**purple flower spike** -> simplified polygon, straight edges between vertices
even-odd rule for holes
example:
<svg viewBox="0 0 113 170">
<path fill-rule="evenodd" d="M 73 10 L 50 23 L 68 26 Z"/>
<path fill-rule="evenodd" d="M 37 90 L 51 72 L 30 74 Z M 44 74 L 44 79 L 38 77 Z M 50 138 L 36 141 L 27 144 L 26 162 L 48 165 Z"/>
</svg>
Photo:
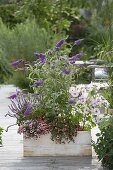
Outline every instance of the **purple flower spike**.
<svg viewBox="0 0 113 170">
<path fill-rule="evenodd" d="M 46 55 L 42 53 L 40 53 L 40 56 L 39 63 L 45 63 L 46 59 Z"/>
<path fill-rule="evenodd" d="M 64 69 L 63 72 L 63 73 L 68 75 L 69 74 L 72 72 L 68 69 Z"/>
<path fill-rule="evenodd" d="M 70 60 L 70 62 L 69 60 L 70 64 L 75 64 L 75 60 Z"/>
<path fill-rule="evenodd" d="M 78 54 L 76 54 L 76 58 L 81 58 L 82 54 L 80 53 Z"/>
<path fill-rule="evenodd" d="M 70 64 L 74 64 L 76 60 L 77 59 L 81 57 L 83 55 L 80 53 L 77 54 L 69 58 L 69 60 Z"/>
<path fill-rule="evenodd" d="M 15 67 L 16 67 L 22 63 L 23 63 L 23 60 L 17 60 L 13 62 L 12 61 L 12 66 Z"/>
<path fill-rule="evenodd" d="M 46 59 L 46 55 L 43 53 L 35 53 L 35 55 L 37 58 L 37 62 L 41 63 L 45 63 Z"/>
<path fill-rule="evenodd" d="M 63 39 L 61 40 L 57 43 L 55 48 L 58 49 L 65 43 L 65 40 Z"/>
<path fill-rule="evenodd" d="M 69 58 L 69 61 L 75 61 L 76 60 L 76 56 L 73 56 Z"/>
<path fill-rule="evenodd" d="M 37 87 L 43 85 L 44 81 L 43 80 L 39 80 L 34 83 L 35 87 Z"/>
<path fill-rule="evenodd" d="M 74 98 L 70 98 L 72 99 L 69 99 L 69 104 L 74 104 L 75 103 L 75 99 Z"/>
<path fill-rule="evenodd" d="M 30 114 L 32 111 L 33 107 L 30 103 L 24 113 L 25 116 Z"/>
<path fill-rule="evenodd" d="M 19 91 L 12 94 L 12 95 L 7 98 L 11 99 L 15 99 L 19 93 Z"/>
<path fill-rule="evenodd" d="M 46 57 L 47 56 L 43 53 L 40 53 L 40 57 L 41 59 L 45 59 Z"/>
<path fill-rule="evenodd" d="M 83 40 L 84 39 L 79 39 L 75 41 L 74 44 L 75 45 L 79 46 Z"/>
</svg>

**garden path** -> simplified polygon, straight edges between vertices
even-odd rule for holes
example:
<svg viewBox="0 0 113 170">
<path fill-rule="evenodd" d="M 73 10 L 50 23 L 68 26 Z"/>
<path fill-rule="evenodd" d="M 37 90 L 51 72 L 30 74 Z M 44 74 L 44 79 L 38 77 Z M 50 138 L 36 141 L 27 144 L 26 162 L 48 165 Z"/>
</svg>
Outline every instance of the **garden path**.
<svg viewBox="0 0 113 170">
<path fill-rule="evenodd" d="M 22 135 L 17 134 L 17 126 L 14 126 L 10 128 L 8 132 L 5 132 L 4 130 L 3 137 L 3 145 L 4 146 L 0 147 L 0 170 L 102 170 L 102 169 L 95 156 L 94 150 L 93 153 L 93 158 L 89 157 L 23 157 L 23 142 Z M 6 129 L 8 125 L 13 124 L 17 121 L 13 118 L 6 116 L 8 117 L 3 116 L 8 112 L 8 106 L 10 103 L 9 99 L 7 98 L 10 94 L 10 93 L 15 91 L 16 89 L 15 87 L 11 85 L 6 85 L 8 86 L 1 86 L 0 89 L 0 126 Z M 95 135 L 94 135 L 97 130 L 97 128 L 95 128 L 94 130 L 93 128 L 92 135 L 94 139 L 95 137 Z"/>
</svg>

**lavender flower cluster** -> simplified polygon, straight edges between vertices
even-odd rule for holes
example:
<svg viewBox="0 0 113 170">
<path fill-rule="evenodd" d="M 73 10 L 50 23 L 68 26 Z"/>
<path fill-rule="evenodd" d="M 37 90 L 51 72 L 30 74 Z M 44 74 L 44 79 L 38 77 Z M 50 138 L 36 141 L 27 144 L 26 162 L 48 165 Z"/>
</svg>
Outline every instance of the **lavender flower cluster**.
<svg viewBox="0 0 113 170">
<path fill-rule="evenodd" d="M 19 126 L 23 125 L 24 122 L 26 122 L 28 116 L 29 117 L 33 114 L 31 114 L 33 110 L 36 106 L 38 101 L 37 100 L 37 95 L 33 95 L 32 97 L 32 95 L 28 93 L 29 94 L 25 94 L 21 91 L 17 91 L 8 97 L 11 101 L 11 104 L 8 106 L 10 110 L 8 112 L 5 116 L 15 117 L 17 121 L 16 123 L 8 126 L 6 130 L 7 132 L 8 130 L 11 126 L 19 124 L 17 125 Z"/>
<path fill-rule="evenodd" d="M 19 113 L 23 113 L 24 116 L 26 116 L 30 114 L 33 108 L 33 106 L 30 100 L 28 98 L 27 100 L 25 96 L 22 92 L 18 91 L 14 93 L 10 96 L 9 97 L 10 101 L 11 99 L 11 105 L 9 106 L 9 110 L 10 109 L 13 114 L 14 112 L 14 116 L 18 115 Z M 11 115 L 11 114 L 9 111 L 10 115 Z"/>
</svg>

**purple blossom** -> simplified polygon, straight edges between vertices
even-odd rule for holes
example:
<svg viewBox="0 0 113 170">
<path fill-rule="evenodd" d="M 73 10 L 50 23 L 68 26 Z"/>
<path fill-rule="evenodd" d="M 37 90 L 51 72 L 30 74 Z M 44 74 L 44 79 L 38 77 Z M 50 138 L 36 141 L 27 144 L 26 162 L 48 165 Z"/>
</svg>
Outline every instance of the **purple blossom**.
<svg viewBox="0 0 113 170">
<path fill-rule="evenodd" d="M 76 60 L 76 59 L 81 57 L 83 55 L 80 53 L 77 54 L 69 58 L 69 60 Z"/>
<path fill-rule="evenodd" d="M 66 67 L 63 71 L 63 73 L 68 75 L 69 74 L 72 72 L 68 69 Z"/>
<path fill-rule="evenodd" d="M 69 58 L 69 60 L 70 64 L 74 64 L 76 60 L 77 59 L 81 57 L 83 55 L 80 53 L 77 54 Z"/>
<path fill-rule="evenodd" d="M 70 60 L 70 62 L 69 60 L 70 64 L 74 64 L 75 62 L 75 60 Z"/>
<path fill-rule="evenodd" d="M 43 53 L 40 53 L 40 58 L 44 60 L 46 57 L 47 56 Z"/>
<path fill-rule="evenodd" d="M 38 63 L 44 64 L 45 62 L 45 60 L 41 59 L 40 59 L 36 61 L 40 62 Z"/>
<path fill-rule="evenodd" d="M 83 40 L 84 39 L 79 39 L 75 41 L 74 44 L 75 45 L 79 46 Z"/>
<path fill-rule="evenodd" d="M 24 62 L 23 61 L 22 59 L 19 60 L 15 60 L 17 61 L 12 62 L 12 66 L 15 67 L 16 67 Z"/>
<path fill-rule="evenodd" d="M 31 105 L 30 103 L 24 113 L 25 116 L 30 114 L 33 109 L 32 103 Z"/>
<path fill-rule="evenodd" d="M 7 98 L 11 99 L 15 99 L 19 93 L 19 91 L 16 92 L 12 94 L 12 95 Z"/>
<path fill-rule="evenodd" d="M 63 39 L 59 41 L 58 40 L 58 44 L 57 42 L 55 49 L 56 47 L 56 50 L 60 50 L 59 49 L 65 42 L 65 40 Z"/>
<path fill-rule="evenodd" d="M 46 59 L 46 55 L 43 53 L 35 53 L 35 56 L 37 60 L 37 62 L 41 63 L 45 63 Z"/>
<path fill-rule="evenodd" d="M 77 58 L 81 58 L 82 54 L 80 53 L 79 53 L 75 55 L 76 57 Z"/>
<path fill-rule="evenodd" d="M 70 98 L 69 100 L 69 104 L 74 104 L 75 103 L 75 99 L 74 98 Z"/>
<path fill-rule="evenodd" d="M 44 81 L 43 80 L 39 80 L 34 83 L 35 87 L 37 87 L 43 85 Z"/>
</svg>

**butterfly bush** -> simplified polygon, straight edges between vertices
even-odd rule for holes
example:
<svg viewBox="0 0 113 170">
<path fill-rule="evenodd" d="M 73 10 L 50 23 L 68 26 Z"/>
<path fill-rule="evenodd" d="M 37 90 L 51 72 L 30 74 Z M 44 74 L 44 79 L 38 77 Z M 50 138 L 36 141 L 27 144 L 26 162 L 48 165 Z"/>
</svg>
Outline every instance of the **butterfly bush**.
<svg viewBox="0 0 113 170">
<path fill-rule="evenodd" d="M 77 131 L 84 130 L 89 130 L 97 124 L 98 118 L 100 114 L 100 107 L 108 107 L 108 103 L 98 92 L 98 88 L 91 85 L 86 86 L 82 85 L 76 86 L 72 86 L 73 82 L 72 83 L 74 73 L 76 72 L 77 68 L 75 64 L 76 60 L 80 60 L 84 54 L 82 52 L 72 55 L 72 52 L 71 52 L 73 45 L 70 45 L 63 39 L 58 42 L 53 49 L 51 49 L 44 53 L 34 52 L 34 62 L 30 64 L 25 61 L 24 67 L 28 69 L 27 70 L 30 75 L 26 78 L 30 80 L 30 86 L 33 90 L 33 94 L 27 93 L 27 94 L 22 91 L 17 91 L 10 96 L 11 104 L 9 107 L 10 111 L 6 115 L 14 117 L 17 119 L 17 123 L 19 127 L 18 132 L 19 134 L 23 133 L 26 138 L 33 138 L 38 139 L 42 135 L 49 133 L 51 133 L 51 139 L 57 143 L 63 143 L 67 142 L 74 141 L 74 137 L 77 135 Z M 20 63 L 24 61 L 19 59 L 13 63 L 13 67 L 17 69 L 20 67 Z M 79 40 L 74 42 L 74 46 L 78 46 L 84 40 Z"/>
</svg>

